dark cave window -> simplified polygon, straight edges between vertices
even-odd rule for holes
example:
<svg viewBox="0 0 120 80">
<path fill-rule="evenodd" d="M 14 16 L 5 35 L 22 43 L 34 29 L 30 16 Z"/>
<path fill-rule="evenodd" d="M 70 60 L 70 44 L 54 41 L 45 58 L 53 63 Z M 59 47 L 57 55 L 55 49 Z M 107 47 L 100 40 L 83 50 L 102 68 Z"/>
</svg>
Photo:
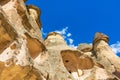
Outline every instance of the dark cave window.
<svg viewBox="0 0 120 80">
<path fill-rule="evenodd" d="M 65 60 L 65 62 L 69 62 L 69 60 Z"/>
<path fill-rule="evenodd" d="M 71 71 L 68 72 L 71 73 Z"/>
</svg>

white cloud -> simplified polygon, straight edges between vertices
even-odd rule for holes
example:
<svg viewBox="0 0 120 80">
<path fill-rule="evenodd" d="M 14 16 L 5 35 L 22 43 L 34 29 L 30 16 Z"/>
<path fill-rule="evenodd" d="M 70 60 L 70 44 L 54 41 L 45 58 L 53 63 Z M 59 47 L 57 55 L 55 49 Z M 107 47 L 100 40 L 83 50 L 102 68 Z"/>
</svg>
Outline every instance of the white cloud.
<svg viewBox="0 0 120 80">
<path fill-rule="evenodd" d="M 54 31 L 62 35 L 65 35 L 68 29 L 68 27 L 66 27 L 61 30 L 56 30 Z"/>
<path fill-rule="evenodd" d="M 69 33 L 68 32 L 67 37 L 69 37 L 73 34 Z"/>
<path fill-rule="evenodd" d="M 77 48 L 77 46 L 75 46 L 73 42 L 75 41 L 71 38 L 72 34 L 67 30 L 70 28 L 66 27 L 62 28 L 64 29 L 58 30 L 53 31 L 56 32 L 62 35 L 67 43 L 70 47 Z"/>
<path fill-rule="evenodd" d="M 68 38 L 69 43 L 72 44 L 73 44 L 73 42 L 74 40 L 70 38 Z"/>
<path fill-rule="evenodd" d="M 78 47 L 74 45 L 74 44 L 72 45 L 68 45 L 71 47 L 76 49 Z"/>
<path fill-rule="evenodd" d="M 117 43 L 110 45 L 111 49 L 112 47 L 113 52 L 117 53 L 116 54 L 120 53 L 120 42 L 118 40 Z"/>
<path fill-rule="evenodd" d="M 43 37 L 46 37 L 48 33 L 44 32 L 43 28 L 41 28 L 41 32 Z"/>
</svg>

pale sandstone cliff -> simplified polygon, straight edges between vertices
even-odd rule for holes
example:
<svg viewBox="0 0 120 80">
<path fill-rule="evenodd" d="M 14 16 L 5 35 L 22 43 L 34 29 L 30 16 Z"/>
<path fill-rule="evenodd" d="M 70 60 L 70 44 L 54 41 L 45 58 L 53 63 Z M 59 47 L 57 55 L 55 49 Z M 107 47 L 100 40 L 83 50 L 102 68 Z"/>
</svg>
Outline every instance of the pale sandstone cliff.
<svg viewBox="0 0 120 80">
<path fill-rule="evenodd" d="M 23 3 L 27 0 L 0 0 L 0 80 L 119 80 L 120 78 L 120 58 L 115 55 L 109 46 L 107 42 L 108 42 L 108 37 L 105 35 L 101 33 L 96 33 L 93 43 L 93 45 L 85 44 L 87 43 L 81 44 L 79 45 L 77 49 L 72 48 L 68 46 L 64 40 L 64 39 L 60 34 L 53 32 L 49 33 L 45 40 L 42 39 L 42 34 L 40 31 L 41 27 L 41 23 L 39 19 L 41 13 L 39 9 L 39 8 L 36 7 L 32 5 L 27 5 L 27 6 Z"/>
</svg>

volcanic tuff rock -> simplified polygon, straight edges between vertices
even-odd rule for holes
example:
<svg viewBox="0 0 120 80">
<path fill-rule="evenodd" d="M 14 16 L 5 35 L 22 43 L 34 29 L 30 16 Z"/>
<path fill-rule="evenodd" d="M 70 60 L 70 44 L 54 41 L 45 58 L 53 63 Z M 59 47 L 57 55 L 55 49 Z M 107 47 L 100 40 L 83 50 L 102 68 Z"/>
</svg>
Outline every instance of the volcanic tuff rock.
<svg viewBox="0 0 120 80">
<path fill-rule="evenodd" d="M 32 5 L 28 5 L 26 6 L 24 2 L 27 0 L 0 0 L 0 80 L 119 80 L 120 78 L 120 58 L 115 55 L 109 46 L 107 42 L 108 42 L 108 38 L 109 37 L 104 34 L 100 33 L 96 33 L 95 37 L 93 41 L 93 44 L 91 45 L 84 43 L 85 44 L 80 44 L 77 49 L 72 48 L 68 46 L 61 35 L 55 32 L 53 32 L 49 33 L 45 40 L 42 39 L 42 34 L 40 30 L 41 28 L 41 23 L 39 18 L 41 13 L 41 11 L 36 7 Z"/>
</svg>

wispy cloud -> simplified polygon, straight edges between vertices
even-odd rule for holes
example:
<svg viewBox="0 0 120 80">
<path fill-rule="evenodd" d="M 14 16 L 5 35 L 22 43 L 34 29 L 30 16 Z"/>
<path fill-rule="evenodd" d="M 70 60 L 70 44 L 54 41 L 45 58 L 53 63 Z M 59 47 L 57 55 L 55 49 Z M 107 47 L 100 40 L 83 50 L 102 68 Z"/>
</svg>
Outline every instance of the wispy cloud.
<svg viewBox="0 0 120 80">
<path fill-rule="evenodd" d="M 46 37 L 48 33 L 43 30 L 43 28 L 41 28 L 41 32 L 44 39 Z"/>
<path fill-rule="evenodd" d="M 62 35 L 65 39 L 71 36 L 72 34 L 68 32 L 68 27 L 65 27 L 60 30 L 56 30 L 53 32 L 56 32 Z"/>
<path fill-rule="evenodd" d="M 66 27 L 61 30 L 55 30 L 55 32 L 60 33 L 58 34 L 65 35 L 67 33 L 68 27 Z"/>
<path fill-rule="evenodd" d="M 74 40 L 70 37 L 72 37 L 72 35 L 69 31 L 69 28 L 68 27 L 64 27 L 64 28 L 60 30 L 56 30 L 54 31 L 62 35 L 67 43 L 70 47 L 76 48 L 78 47 L 74 45 Z"/>
<path fill-rule="evenodd" d="M 68 38 L 69 43 L 72 44 L 73 44 L 73 42 L 74 40 L 70 38 Z"/>
<path fill-rule="evenodd" d="M 115 52 L 117 55 L 119 53 L 120 55 L 120 41 L 116 41 L 118 42 L 109 46 L 112 48 L 113 52 Z"/>
<path fill-rule="evenodd" d="M 69 37 L 73 34 L 69 33 L 68 32 L 67 37 Z"/>
</svg>

